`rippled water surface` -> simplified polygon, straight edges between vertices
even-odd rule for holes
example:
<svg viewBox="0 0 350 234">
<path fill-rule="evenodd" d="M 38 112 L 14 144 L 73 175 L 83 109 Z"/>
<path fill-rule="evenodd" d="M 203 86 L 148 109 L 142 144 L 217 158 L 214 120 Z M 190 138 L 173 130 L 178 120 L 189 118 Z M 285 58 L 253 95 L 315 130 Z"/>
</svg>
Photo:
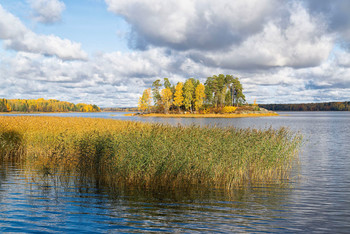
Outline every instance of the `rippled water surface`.
<svg viewBox="0 0 350 234">
<path fill-rule="evenodd" d="M 119 232 L 213 232 L 303 232 L 350 233 L 350 112 L 288 112 L 276 117 L 233 119 L 171 119 L 127 117 L 119 113 L 85 113 L 54 114 L 61 116 L 73 116 L 109 118 L 179 124 L 192 124 L 262 128 L 286 126 L 303 134 L 305 141 L 300 157 L 300 166 L 295 168 L 295 176 L 293 180 L 281 185 L 262 184 L 256 187 L 246 187 L 228 192 L 219 190 L 173 191 L 141 191 L 131 188 L 123 188 L 112 192 L 92 181 L 77 182 L 78 178 L 39 177 L 35 172 L 13 165 L 1 165 L 0 170 L 0 232 Z"/>
</svg>

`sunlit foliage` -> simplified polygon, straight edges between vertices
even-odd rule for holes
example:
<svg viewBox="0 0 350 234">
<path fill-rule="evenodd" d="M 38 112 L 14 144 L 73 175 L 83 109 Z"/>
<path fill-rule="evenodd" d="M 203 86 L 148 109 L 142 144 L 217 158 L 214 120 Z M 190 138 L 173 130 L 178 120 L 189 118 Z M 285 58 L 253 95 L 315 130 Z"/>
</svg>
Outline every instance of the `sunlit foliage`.
<svg viewBox="0 0 350 234">
<path fill-rule="evenodd" d="M 143 94 L 139 99 L 138 105 L 138 109 L 142 112 L 150 112 L 151 102 L 152 97 L 151 96 L 151 88 L 144 90 Z"/>
<path fill-rule="evenodd" d="M 205 89 L 204 85 L 200 83 L 199 86 L 198 84 L 195 90 L 195 110 L 197 111 L 201 110 L 200 109 L 203 105 L 204 100 L 205 96 Z"/>
<path fill-rule="evenodd" d="M 237 107 L 229 106 L 225 106 L 224 108 L 223 106 L 222 112 L 225 113 L 234 113 L 236 111 Z"/>
<path fill-rule="evenodd" d="M 173 103 L 175 107 L 177 107 L 179 110 L 180 108 L 183 104 L 184 97 L 183 96 L 183 83 L 181 82 L 179 82 L 176 86 L 175 88 L 174 101 Z"/>
<path fill-rule="evenodd" d="M 161 90 L 161 99 L 164 106 L 164 109 L 165 113 L 168 113 L 170 106 L 172 102 L 172 93 L 170 88 L 168 87 Z"/>
<path fill-rule="evenodd" d="M 184 93 L 183 91 L 184 98 L 184 102 L 185 110 L 192 110 L 192 105 L 193 95 L 194 87 L 192 81 L 189 79 L 185 82 L 184 87 Z"/>
</svg>

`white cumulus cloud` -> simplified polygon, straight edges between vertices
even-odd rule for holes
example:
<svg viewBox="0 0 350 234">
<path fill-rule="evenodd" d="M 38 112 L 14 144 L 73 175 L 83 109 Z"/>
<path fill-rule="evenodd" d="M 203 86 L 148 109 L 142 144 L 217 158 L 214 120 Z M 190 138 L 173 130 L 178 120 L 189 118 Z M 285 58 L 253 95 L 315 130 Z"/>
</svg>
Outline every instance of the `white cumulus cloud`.
<svg viewBox="0 0 350 234">
<path fill-rule="evenodd" d="M 73 42 L 67 39 L 62 39 L 56 36 L 52 35 L 43 35 L 37 34 L 27 28 L 20 20 L 20 19 L 8 12 L 0 5 L 0 39 L 4 39 L 4 44 L 6 48 L 15 50 L 16 51 L 22 51 L 56 56 L 62 59 L 66 59 L 70 60 L 75 59 L 87 59 L 87 53 L 82 50 L 80 43 Z"/>
<path fill-rule="evenodd" d="M 61 15 L 62 13 L 65 9 L 65 5 L 62 1 L 56 0 L 27 0 L 31 7 L 33 11 L 33 16 L 34 20 L 35 20 L 42 23 L 53 23 L 61 20 Z"/>
</svg>

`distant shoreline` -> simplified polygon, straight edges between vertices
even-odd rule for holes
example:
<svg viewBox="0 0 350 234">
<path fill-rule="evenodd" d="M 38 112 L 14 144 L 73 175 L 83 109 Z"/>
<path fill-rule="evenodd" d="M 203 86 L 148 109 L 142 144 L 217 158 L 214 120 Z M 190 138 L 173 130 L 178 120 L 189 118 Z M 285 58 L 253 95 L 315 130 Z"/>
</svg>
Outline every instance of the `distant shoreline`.
<svg viewBox="0 0 350 234">
<path fill-rule="evenodd" d="M 332 102 L 312 103 L 307 103 L 287 104 L 259 104 L 260 107 L 271 110 L 272 111 L 350 111 L 350 101 L 346 101 L 344 102 Z"/>
</svg>

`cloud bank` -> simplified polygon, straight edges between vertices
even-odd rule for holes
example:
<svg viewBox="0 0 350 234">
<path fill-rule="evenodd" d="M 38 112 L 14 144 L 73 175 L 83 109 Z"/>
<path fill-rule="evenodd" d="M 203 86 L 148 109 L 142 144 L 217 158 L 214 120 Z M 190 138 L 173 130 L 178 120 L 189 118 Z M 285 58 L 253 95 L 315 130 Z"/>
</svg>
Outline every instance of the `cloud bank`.
<svg viewBox="0 0 350 234">
<path fill-rule="evenodd" d="M 287 3 L 273 0 L 208 1 L 197 0 L 185 1 L 167 1 L 153 0 L 152 4 L 139 0 L 118 1 L 114 0 L 106 0 L 110 11 L 123 16 L 132 26 L 132 31 L 130 35 L 130 43 L 138 49 L 144 49 L 151 46 L 169 48 L 173 50 L 186 51 L 196 60 L 205 62 L 209 66 L 222 67 L 232 69 L 248 69 L 276 67 L 308 67 L 318 65 L 327 58 L 332 49 L 335 37 L 327 33 L 327 24 L 319 17 L 310 14 L 299 1 Z"/>
<path fill-rule="evenodd" d="M 154 0 L 150 1 L 134 0 L 106 0 L 109 10 L 116 14 L 121 15 L 132 25 L 133 32 L 131 40 L 136 48 L 143 49 L 149 45 L 170 47 L 179 50 L 197 49 L 206 50 L 213 50 L 222 49 L 241 42 L 247 37 L 260 31 L 277 5 L 277 1 L 273 0 L 265 0 L 235 1 L 223 0 L 219 1 L 201 0 L 174 0 L 166 1 Z"/>
</svg>

